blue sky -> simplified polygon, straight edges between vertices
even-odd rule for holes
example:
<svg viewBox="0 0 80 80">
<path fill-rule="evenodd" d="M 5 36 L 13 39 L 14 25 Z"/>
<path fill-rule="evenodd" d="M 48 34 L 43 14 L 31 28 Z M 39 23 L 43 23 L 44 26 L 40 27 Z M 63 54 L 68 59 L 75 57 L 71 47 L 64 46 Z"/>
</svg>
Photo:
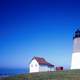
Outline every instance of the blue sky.
<svg viewBox="0 0 80 80">
<path fill-rule="evenodd" d="M 71 62 L 72 48 L 72 40 L 74 31 L 80 26 L 80 4 L 79 0 L 1 0 L 0 3 L 0 68 L 27 68 L 25 67 L 29 65 L 28 64 L 32 57 L 37 56 L 44 57 L 45 59 L 53 64 L 62 66 L 67 67 L 69 67 Z"/>
</svg>

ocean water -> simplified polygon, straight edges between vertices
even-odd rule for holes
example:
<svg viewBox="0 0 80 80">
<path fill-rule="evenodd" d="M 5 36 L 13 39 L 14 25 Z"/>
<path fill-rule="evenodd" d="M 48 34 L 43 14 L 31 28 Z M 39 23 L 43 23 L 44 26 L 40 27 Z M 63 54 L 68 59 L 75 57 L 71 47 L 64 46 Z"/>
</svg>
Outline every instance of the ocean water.
<svg viewBox="0 0 80 80">
<path fill-rule="evenodd" d="M 0 71 L 0 76 L 9 76 L 19 74 L 25 74 L 29 73 L 29 70 L 27 69 L 7 69 L 1 68 Z"/>
</svg>

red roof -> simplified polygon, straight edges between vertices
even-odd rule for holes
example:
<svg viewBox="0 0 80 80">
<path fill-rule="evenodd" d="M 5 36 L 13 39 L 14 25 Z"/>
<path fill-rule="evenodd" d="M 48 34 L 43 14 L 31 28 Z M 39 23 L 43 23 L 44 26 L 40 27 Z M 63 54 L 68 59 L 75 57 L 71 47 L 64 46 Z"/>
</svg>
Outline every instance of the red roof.
<svg viewBox="0 0 80 80">
<path fill-rule="evenodd" d="M 36 59 L 39 64 L 42 65 L 46 65 L 52 67 L 53 67 L 55 66 L 45 60 L 44 58 L 38 57 L 32 57 L 34 58 L 31 60 Z"/>
</svg>

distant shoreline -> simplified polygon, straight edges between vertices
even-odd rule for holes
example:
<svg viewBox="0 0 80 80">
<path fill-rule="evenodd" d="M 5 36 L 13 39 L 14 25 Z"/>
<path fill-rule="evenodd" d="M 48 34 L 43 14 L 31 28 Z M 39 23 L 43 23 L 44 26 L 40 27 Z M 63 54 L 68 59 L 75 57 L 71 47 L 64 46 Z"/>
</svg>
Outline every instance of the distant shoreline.
<svg viewBox="0 0 80 80">
<path fill-rule="evenodd" d="M 10 76 L 8 75 L 0 75 L 0 79 L 6 78 Z"/>
<path fill-rule="evenodd" d="M 14 76 L 18 74 L 25 74 L 26 73 L 27 74 L 29 72 L 28 69 L 8 69 L 2 68 L 4 69 L 0 69 L 0 77 L 5 76 Z"/>
<path fill-rule="evenodd" d="M 9 75 L 1 75 L 0 77 L 9 77 Z"/>
</svg>

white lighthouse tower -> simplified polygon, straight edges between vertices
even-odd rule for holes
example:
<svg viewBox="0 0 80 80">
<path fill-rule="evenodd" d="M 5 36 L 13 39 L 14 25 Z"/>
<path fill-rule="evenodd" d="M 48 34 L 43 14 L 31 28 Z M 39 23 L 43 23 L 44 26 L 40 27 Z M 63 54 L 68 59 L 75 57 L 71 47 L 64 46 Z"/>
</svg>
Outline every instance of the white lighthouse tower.
<svg viewBox="0 0 80 80">
<path fill-rule="evenodd" d="M 75 33 L 73 39 L 73 49 L 72 58 L 71 65 L 71 69 L 80 69 L 80 30 L 78 29 Z"/>
</svg>

